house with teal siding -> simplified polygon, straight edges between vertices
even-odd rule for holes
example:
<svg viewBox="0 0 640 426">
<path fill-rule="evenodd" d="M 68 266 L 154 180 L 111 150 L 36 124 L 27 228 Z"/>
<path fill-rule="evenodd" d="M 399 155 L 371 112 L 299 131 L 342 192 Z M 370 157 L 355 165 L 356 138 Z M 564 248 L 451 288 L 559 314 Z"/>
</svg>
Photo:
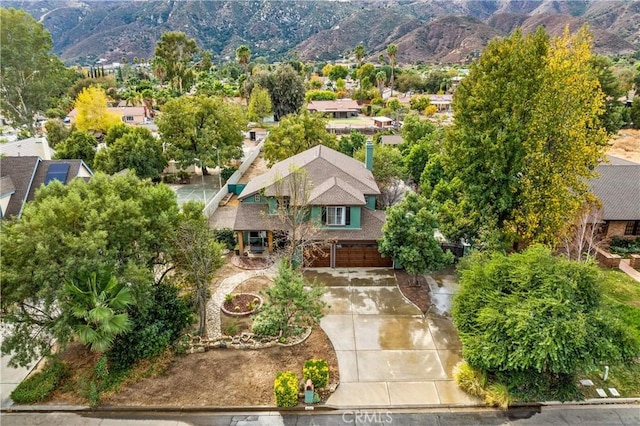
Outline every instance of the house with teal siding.
<svg viewBox="0 0 640 426">
<path fill-rule="evenodd" d="M 304 217 L 300 219 L 312 223 L 316 230 L 314 238 L 323 242 L 322 256 L 311 256 L 305 252 L 306 265 L 316 267 L 367 267 L 392 266 L 392 259 L 382 257 L 378 251 L 377 240 L 382 237 L 382 226 L 385 220 L 384 212 L 376 210 L 376 198 L 381 194 L 372 173 L 373 145 L 369 142 L 366 147 L 366 157 L 363 163 L 323 145 L 316 146 L 273 165 L 269 171 L 251 180 L 243 189 L 238 198 L 240 202 L 237 210 L 234 229 L 237 233 L 240 254 L 244 256 L 260 256 L 272 254 L 276 249 L 278 240 L 285 239 L 290 229 L 283 219 L 282 208 L 287 212 L 304 203 Z"/>
</svg>

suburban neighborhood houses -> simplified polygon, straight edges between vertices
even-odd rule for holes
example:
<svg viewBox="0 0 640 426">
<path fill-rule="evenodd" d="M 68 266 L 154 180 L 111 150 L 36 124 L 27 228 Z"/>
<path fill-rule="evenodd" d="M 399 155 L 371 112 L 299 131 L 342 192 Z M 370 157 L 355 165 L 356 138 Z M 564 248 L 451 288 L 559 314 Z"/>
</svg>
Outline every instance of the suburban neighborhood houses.
<svg viewBox="0 0 640 426">
<path fill-rule="evenodd" d="M 640 54 L 632 51 L 599 53 L 592 27 L 568 25 L 562 30 L 514 25 L 455 62 L 412 60 L 419 35 L 354 42 L 332 55 L 309 59 L 309 44 L 276 56 L 260 56 L 264 45 L 247 40 L 223 52 L 204 43 L 188 25 L 159 32 L 149 60 L 123 52 L 120 62 L 108 65 L 94 57 L 67 64 L 55 52 L 46 14 L 3 5 L 0 47 L 0 220 L 1 414 L 77 409 L 125 411 L 223 410 L 365 413 L 363 424 L 403 421 L 397 410 L 492 410 L 509 413 L 517 406 L 568 404 L 638 404 L 640 396 L 640 100 Z M 640 411 L 620 424 L 640 422 Z M 247 5 L 229 2 L 227 13 Z M 203 13 L 221 4 L 201 4 Z"/>
</svg>

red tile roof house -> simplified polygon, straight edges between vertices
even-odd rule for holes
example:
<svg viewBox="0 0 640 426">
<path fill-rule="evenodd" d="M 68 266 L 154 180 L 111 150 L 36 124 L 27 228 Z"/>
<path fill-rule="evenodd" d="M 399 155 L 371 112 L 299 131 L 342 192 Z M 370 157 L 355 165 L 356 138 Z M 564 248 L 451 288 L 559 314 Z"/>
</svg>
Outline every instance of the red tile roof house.
<svg viewBox="0 0 640 426">
<path fill-rule="evenodd" d="M 606 240 L 616 236 L 626 238 L 634 238 L 640 236 L 640 164 L 616 158 L 610 156 L 610 164 L 601 164 L 595 169 L 600 176 L 590 181 L 591 187 L 594 194 L 601 202 L 602 218 L 604 222 L 603 235 Z"/>
<path fill-rule="evenodd" d="M 336 100 L 310 101 L 307 105 L 307 110 L 311 112 L 316 112 L 334 119 L 342 119 L 356 117 L 360 114 L 361 108 L 356 101 L 349 99 L 340 99 Z"/>
<path fill-rule="evenodd" d="M 251 180 L 240 193 L 234 228 L 237 233 L 240 254 L 244 256 L 274 253 L 274 234 L 283 231 L 287 228 L 277 213 L 279 208 L 288 208 L 291 198 L 282 182 L 293 179 L 294 170 L 304 170 L 304 177 L 308 182 L 305 202 L 309 209 L 309 220 L 315 221 L 320 229 L 314 239 L 327 243 L 323 256 L 306 256 L 305 266 L 322 267 L 388 267 L 393 265 L 392 259 L 380 256 L 377 246 L 377 240 L 382 237 L 382 226 L 385 220 L 384 212 L 375 210 L 376 197 L 381 194 L 372 174 L 373 144 L 368 143 L 365 164 L 327 147 L 319 145 L 273 165 L 269 171 Z"/>
<path fill-rule="evenodd" d="M 0 159 L 0 218 L 20 217 L 24 207 L 25 203 L 34 199 L 36 190 L 43 185 L 47 185 L 50 181 L 56 179 L 66 184 L 76 177 L 88 179 L 94 174 L 82 160 L 44 160 L 36 156 L 5 156 Z"/>
</svg>

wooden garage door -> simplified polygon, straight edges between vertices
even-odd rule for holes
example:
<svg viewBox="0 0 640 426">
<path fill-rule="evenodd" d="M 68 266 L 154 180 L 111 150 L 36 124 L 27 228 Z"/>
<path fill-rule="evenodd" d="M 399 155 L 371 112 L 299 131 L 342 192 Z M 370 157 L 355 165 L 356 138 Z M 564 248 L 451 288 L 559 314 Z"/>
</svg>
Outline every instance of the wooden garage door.
<svg viewBox="0 0 640 426">
<path fill-rule="evenodd" d="M 331 262 L 330 251 L 330 247 L 327 247 L 321 251 L 319 250 L 315 250 L 312 252 L 305 255 L 305 267 L 331 267 L 330 260 Z"/>
<path fill-rule="evenodd" d="M 335 267 L 392 267 L 393 263 L 392 259 L 387 257 L 382 257 L 379 252 L 376 244 L 345 244 L 336 246 L 336 252 Z"/>
</svg>

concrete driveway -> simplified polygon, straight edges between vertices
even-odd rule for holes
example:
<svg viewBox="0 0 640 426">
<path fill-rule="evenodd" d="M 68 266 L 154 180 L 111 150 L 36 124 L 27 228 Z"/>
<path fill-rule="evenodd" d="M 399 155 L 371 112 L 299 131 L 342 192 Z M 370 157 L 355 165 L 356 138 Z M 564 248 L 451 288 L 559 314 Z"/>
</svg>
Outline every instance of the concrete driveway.
<svg viewBox="0 0 640 426">
<path fill-rule="evenodd" d="M 341 269 L 316 268 L 307 270 L 304 275 L 309 279 L 315 279 L 326 287 L 325 301 L 330 305 L 328 313 L 321 321 L 321 326 L 333 343 L 339 363 L 340 385 L 326 404 L 341 409 L 372 407 L 391 407 L 475 405 L 480 402 L 458 389 L 452 377 L 452 369 L 461 358 L 461 345 L 450 317 L 451 298 L 458 284 L 452 271 L 428 277 L 432 298 L 432 308 L 425 316 L 401 294 L 396 285 L 395 275 L 392 269 L 345 268 Z"/>
</svg>

